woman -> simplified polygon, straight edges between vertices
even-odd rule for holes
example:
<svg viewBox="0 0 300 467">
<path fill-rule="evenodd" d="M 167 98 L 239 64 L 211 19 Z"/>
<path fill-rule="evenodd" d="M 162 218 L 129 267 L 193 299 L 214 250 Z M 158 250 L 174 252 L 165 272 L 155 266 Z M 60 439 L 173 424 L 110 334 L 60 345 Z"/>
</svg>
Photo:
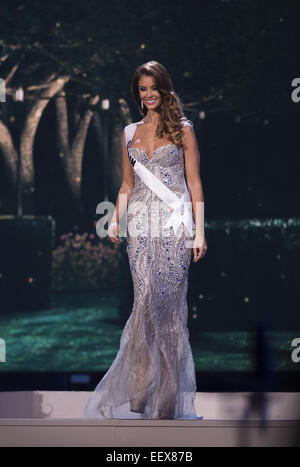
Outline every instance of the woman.
<svg viewBox="0 0 300 467">
<path fill-rule="evenodd" d="M 174 91 L 170 77 L 165 67 L 156 61 L 150 61 L 138 68 L 132 77 L 131 92 L 144 117 L 141 121 L 124 127 L 122 140 L 123 160 L 123 181 L 117 199 L 116 208 L 108 230 L 110 241 L 120 243 L 120 221 L 127 210 L 127 250 L 134 289 L 134 306 L 121 336 L 120 349 L 110 368 L 93 392 L 84 410 L 85 416 L 91 418 L 189 419 L 202 419 L 196 414 L 195 403 L 196 386 L 194 364 L 190 346 L 187 319 L 188 310 L 186 299 L 191 252 L 195 263 L 206 253 L 207 246 L 204 236 L 204 199 L 200 175 L 200 158 L 196 138 L 191 124 L 184 116 L 179 98 Z M 191 194 L 190 216 L 182 202 Z M 194 217 L 193 226 L 196 232 L 189 230 L 193 210 Z M 184 168 L 186 172 L 188 189 L 185 182 Z"/>
</svg>

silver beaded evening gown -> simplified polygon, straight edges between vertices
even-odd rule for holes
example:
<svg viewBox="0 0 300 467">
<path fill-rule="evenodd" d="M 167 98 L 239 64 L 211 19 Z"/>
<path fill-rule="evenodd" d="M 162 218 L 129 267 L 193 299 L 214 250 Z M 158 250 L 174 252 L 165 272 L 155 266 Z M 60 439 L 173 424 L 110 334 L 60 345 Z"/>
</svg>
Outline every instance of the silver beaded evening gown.
<svg viewBox="0 0 300 467">
<path fill-rule="evenodd" d="M 195 406 L 196 384 L 194 363 L 190 345 L 187 324 L 188 307 L 186 299 L 188 283 L 188 271 L 193 250 L 185 247 L 187 241 L 192 241 L 190 235 L 182 223 L 176 235 L 172 226 L 167 229 L 163 226 L 173 211 L 135 174 L 135 185 L 128 202 L 127 225 L 127 249 L 134 290 L 134 301 L 133 308 L 124 328 L 120 342 L 120 348 L 112 365 L 92 393 L 84 409 L 84 414 L 87 418 L 148 419 L 202 419 L 196 413 Z M 128 152 L 148 169 L 179 197 L 185 191 L 184 178 L 184 151 L 173 143 L 156 148 L 151 158 L 139 147 L 130 147 Z M 150 203 L 155 227 L 160 229 L 156 237 L 148 235 L 150 231 L 151 214 Z M 131 235 L 128 226 L 133 218 L 137 235 Z M 146 204 L 138 206 L 141 201 Z"/>
</svg>

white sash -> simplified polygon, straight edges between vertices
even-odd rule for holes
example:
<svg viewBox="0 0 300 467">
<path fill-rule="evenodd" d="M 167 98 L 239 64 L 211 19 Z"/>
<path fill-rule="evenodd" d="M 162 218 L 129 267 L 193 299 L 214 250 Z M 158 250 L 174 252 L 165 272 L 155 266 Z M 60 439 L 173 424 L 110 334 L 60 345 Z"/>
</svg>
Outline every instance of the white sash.
<svg viewBox="0 0 300 467">
<path fill-rule="evenodd" d="M 129 154 L 129 147 L 132 141 L 138 124 L 144 123 L 142 120 L 141 122 L 133 123 L 125 127 L 126 146 L 129 159 L 133 168 L 142 181 L 163 201 L 171 207 L 173 211 L 165 226 L 166 227 L 174 226 L 175 235 L 182 222 L 185 225 L 189 233 L 192 237 L 194 236 L 195 224 L 192 215 L 192 208 L 190 195 L 184 178 L 185 191 L 180 198 L 166 186 L 142 164 Z"/>
</svg>

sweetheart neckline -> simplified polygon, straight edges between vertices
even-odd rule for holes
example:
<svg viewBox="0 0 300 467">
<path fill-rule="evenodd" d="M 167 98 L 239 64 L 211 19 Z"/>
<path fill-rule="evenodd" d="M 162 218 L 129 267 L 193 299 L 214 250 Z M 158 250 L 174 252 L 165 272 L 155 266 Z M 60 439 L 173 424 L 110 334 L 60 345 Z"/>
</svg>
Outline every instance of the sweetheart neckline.
<svg viewBox="0 0 300 467">
<path fill-rule="evenodd" d="M 153 151 L 152 156 L 153 157 L 149 158 L 148 154 L 142 149 L 138 147 L 132 146 L 128 148 L 130 149 L 138 149 L 144 153 L 149 161 L 153 161 L 152 160 L 156 151 L 161 148 L 170 146 L 174 146 L 178 147 L 173 143 L 169 143 L 165 145 L 162 145 L 157 148 Z"/>
</svg>

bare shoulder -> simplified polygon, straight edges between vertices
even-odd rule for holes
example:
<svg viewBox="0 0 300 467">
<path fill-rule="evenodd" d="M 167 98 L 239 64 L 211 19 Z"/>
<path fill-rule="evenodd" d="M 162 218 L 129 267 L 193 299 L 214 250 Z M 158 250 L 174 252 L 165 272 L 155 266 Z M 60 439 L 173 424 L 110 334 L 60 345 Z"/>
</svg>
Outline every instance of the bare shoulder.
<svg viewBox="0 0 300 467">
<path fill-rule="evenodd" d="M 144 123 L 144 122 L 143 118 L 142 120 L 128 124 L 123 127 L 126 128 L 127 128 L 137 125 Z"/>
</svg>

